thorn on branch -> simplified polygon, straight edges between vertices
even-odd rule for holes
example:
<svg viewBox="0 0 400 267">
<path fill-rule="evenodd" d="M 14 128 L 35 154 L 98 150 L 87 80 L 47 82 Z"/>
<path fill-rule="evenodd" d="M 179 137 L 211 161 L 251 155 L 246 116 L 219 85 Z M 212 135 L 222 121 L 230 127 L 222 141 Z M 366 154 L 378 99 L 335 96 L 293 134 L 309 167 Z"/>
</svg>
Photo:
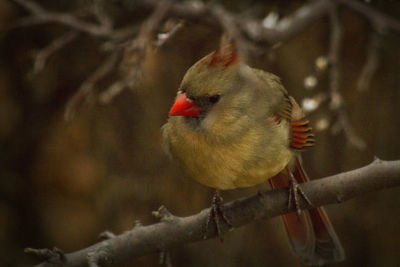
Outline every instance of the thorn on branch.
<svg viewBox="0 0 400 267">
<path fill-rule="evenodd" d="M 89 267 L 109 266 L 111 266 L 111 265 L 113 261 L 110 251 L 106 248 L 104 247 L 102 247 L 88 253 L 87 254 L 87 262 Z"/>
<path fill-rule="evenodd" d="M 385 162 L 379 158 L 375 155 L 372 163 L 376 164 L 374 163 L 380 163 Z"/>
<path fill-rule="evenodd" d="M 101 240 L 107 240 L 115 237 L 116 235 L 110 231 L 106 230 L 108 231 L 105 231 L 99 234 L 98 238 Z"/>
<path fill-rule="evenodd" d="M 162 222 L 172 222 L 176 220 L 178 218 L 168 211 L 166 207 L 162 205 L 157 211 L 153 211 L 152 214 L 154 217 L 158 219 Z"/>
<path fill-rule="evenodd" d="M 56 247 L 53 247 L 53 249 L 49 249 L 45 248 L 45 249 L 25 248 L 24 251 L 26 253 L 33 254 L 37 256 L 41 261 L 46 261 L 54 263 L 63 263 L 67 262 L 67 259 L 63 251 Z"/>
<path fill-rule="evenodd" d="M 144 225 L 139 221 L 141 220 L 136 220 L 135 219 L 134 228 L 142 227 Z"/>
</svg>

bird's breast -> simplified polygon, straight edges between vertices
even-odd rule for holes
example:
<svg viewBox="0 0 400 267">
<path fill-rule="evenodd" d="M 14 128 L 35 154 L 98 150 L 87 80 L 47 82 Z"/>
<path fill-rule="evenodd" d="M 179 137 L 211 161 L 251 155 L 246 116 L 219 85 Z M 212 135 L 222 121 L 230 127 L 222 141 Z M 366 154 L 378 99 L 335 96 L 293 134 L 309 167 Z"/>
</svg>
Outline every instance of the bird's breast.
<svg viewBox="0 0 400 267">
<path fill-rule="evenodd" d="M 172 125 L 165 127 L 165 129 L 171 153 L 183 168 L 188 175 L 200 183 L 210 187 L 223 190 L 241 187 L 249 187 L 263 182 L 280 172 L 286 166 L 294 153 L 289 148 L 289 139 L 288 126 L 283 122 L 270 128 L 263 125 L 259 127 L 255 126 L 251 127 L 241 135 L 230 142 L 221 142 L 187 127 L 179 127 L 179 131 Z"/>
</svg>

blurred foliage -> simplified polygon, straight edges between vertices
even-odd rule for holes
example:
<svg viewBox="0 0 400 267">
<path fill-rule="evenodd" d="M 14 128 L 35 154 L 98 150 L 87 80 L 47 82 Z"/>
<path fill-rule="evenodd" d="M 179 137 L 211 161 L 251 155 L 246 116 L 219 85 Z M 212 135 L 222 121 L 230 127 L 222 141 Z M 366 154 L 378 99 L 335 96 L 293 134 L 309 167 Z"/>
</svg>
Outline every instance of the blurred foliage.
<svg viewBox="0 0 400 267">
<path fill-rule="evenodd" d="M 217 47 L 220 32 L 202 25 L 188 25 L 173 42 L 158 50 L 150 50 L 143 66 L 145 77 L 142 85 L 134 90 L 126 90 L 107 105 L 98 104 L 80 108 L 72 122 L 64 122 L 63 115 L 66 102 L 80 84 L 103 59 L 102 53 L 93 48 L 96 41 L 84 36 L 65 47 L 51 57 L 45 70 L 35 76 L 31 74 L 33 52 L 45 46 L 64 31 L 62 26 L 44 25 L 3 32 L 7 25 L 25 14 L 11 2 L 2 0 L 0 4 L 0 71 L 0 144 L 1 148 L 0 195 L 0 266 L 25 266 L 38 262 L 33 257 L 23 254 L 23 247 L 58 247 L 68 252 L 80 249 L 96 242 L 98 233 L 108 230 L 118 233 L 131 228 L 136 220 L 148 225 L 157 221 L 150 213 L 163 204 L 175 215 L 184 216 L 196 213 L 209 205 L 213 191 L 183 176 L 162 151 L 160 143 L 160 128 L 167 118 L 167 113 L 185 70 L 197 60 Z M 341 55 L 343 75 L 341 90 L 350 119 L 357 132 L 369 144 L 363 152 L 348 145 L 342 132 L 332 133 L 332 127 L 316 132 L 317 146 L 304 154 L 304 162 L 310 176 L 317 178 L 356 168 L 369 163 L 375 156 L 388 160 L 400 158 L 400 48 L 400 36 L 392 33 L 385 35 L 380 53 L 380 65 L 372 80 L 368 91 L 362 92 L 355 90 L 358 77 L 365 61 L 366 47 L 371 29 L 369 23 L 356 13 L 342 9 L 341 16 L 344 32 L 343 50 Z M 336 266 L 398 266 L 400 262 L 400 235 L 399 188 L 367 195 L 342 204 L 326 207 L 346 251 L 347 261 Z M 216 240 L 183 245 L 171 250 L 173 266 L 302 266 L 291 253 L 280 220 L 276 218 L 268 221 L 258 221 L 227 234 L 223 244 Z M 279 75 L 287 89 L 299 102 L 303 99 L 328 90 L 327 74 L 320 75 L 316 88 L 306 91 L 302 82 L 313 70 L 316 58 L 327 54 L 329 42 L 329 27 L 327 19 L 320 19 L 295 37 L 256 61 L 254 65 Z M 271 1 L 234 1 L 230 8 L 236 12 L 262 18 L 272 10 L 285 14 L 300 6 L 302 1 L 283 1 L 276 4 Z M 223 192 L 226 202 L 268 188 L 265 183 L 257 187 Z M 400 18 L 400 3 L 395 1 L 372 1 L 373 5 L 395 17 Z M 86 1 L 47 1 L 41 2 L 50 8 L 72 10 Z M 332 113 L 325 105 L 309 115 L 312 125 L 322 119 L 332 124 Z M 129 266 L 158 266 L 158 255 L 148 255 L 132 262 Z M 220 1 L 228 6 L 231 1 Z"/>
</svg>

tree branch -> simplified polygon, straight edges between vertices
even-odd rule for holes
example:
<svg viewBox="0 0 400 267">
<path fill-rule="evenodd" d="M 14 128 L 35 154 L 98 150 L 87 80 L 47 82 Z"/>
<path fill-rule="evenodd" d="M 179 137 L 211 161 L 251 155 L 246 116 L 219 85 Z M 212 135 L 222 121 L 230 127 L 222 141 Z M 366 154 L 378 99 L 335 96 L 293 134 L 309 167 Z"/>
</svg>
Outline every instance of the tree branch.
<svg viewBox="0 0 400 267">
<path fill-rule="evenodd" d="M 99 25 L 81 20 L 73 15 L 72 14 L 64 13 L 51 12 L 47 11 L 35 2 L 27 0 L 12 0 L 28 11 L 31 15 L 24 18 L 16 22 L 12 27 L 19 27 L 26 26 L 49 23 L 57 23 L 79 31 L 84 32 L 97 37 L 108 37 L 113 32 L 110 24 L 99 24 Z"/>
<path fill-rule="evenodd" d="M 356 132 L 348 117 L 343 101 L 342 95 L 340 92 L 341 78 L 340 57 L 343 35 L 337 9 L 336 7 L 330 11 L 329 16 L 331 27 L 330 45 L 328 59 L 330 66 L 330 107 L 335 113 L 337 117 L 336 127 L 332 129 L 343 130 L 349 144 L 361 150 L 365 149 L 366 145 L 364 141 Z"/>
<path fill-rule="evenodd" d="M 53 261 L 49 259 L 36 267 L 54 266 L 54 261 L 60 266 L 94 266 L 103 262 L 112 265 L 117 265 L 146 254 L 163 251 L 180 244 L 203 240 L 205 223 L 210 209 L 206 209 L 195 215 L 187 217 L 175 217 L 163 207 L 154 214 L 161 219 L 160 223 L 146 226 L 138 225 L 131 230 L 78 251 L 62 255 L 55 256 L 64 260 Z M 400 160 L 394 161 L 384 161 L 376 159 L 370 164 L 361 168 L 302 184 L 301 187 L 315 206 L 339 203 L 364 194 L 393 187 L 400 186 Z M 230 221 L 235 228 L 245 225 L 257 219 L 266 219 L 294 211 L 294 207 L 288 210 L 287 205 L 287 189 L 281 189 L 262 193 L 225 204 L 223 208 Z M 312 208 L 304 200 L 300 199 L 300 208 L 305 209 Z M 208 238 L 216 237 L 215 229 L 209 229 Z M 222 227 L 223 232 L 228 231 L 227 227 Z"/>
<path fill-rule="evenodd" d="M 373 24 L 378 24 L 387 29 L 394 31 L 398 33 L 400 32 L 400 21 L 397 19 L 391 17 L 379 11 L 374 9 L 367 5 L 363 4 L 358 1 L 348 0 L 335 0 L 339 3 L 363 15 L 369 19 Z"/>
<path fill-rule="evenodd" d="M 36 75 L 44 69 L 46 65 L 48 58 L 54 54 L 56 52 L 67 45 L 69 43 L 76 39 L 78 35 L 78 32 L 72 30 L 65 34 L 59 37 L 54 40 L 46 47 L 37 52 L 35 56 L 34 64 L 32 74 Z"/>
<path fill-rule="evenodd" d="M 109 72 L 119 66 L 122 74 L 118 80 L 112 82 L 108 89 L 98 95 L 99 103 L 108 103 L 125 88 L 137 86 L 142 73 L 141 64 L 144 58 L 146 49 L 153 44 L 161 44 L 167 40 L 156 42 L 157 31 L 163 20 L 171 18 L 194 22 L 201 22 L 224 31 L 235 41 L 243 58 L 247 59 L 251 56 L 257 57 L 259 52 L 265 48 L 288 40 L 318 19 L 329 14 L 341 4 L 365 16 L 373 26 L 381 31 L 391 30 L 400 33 L 400 22 L 366 5 L 353 0 L 322 0 L 310 1 L 290 15 L 277 22 L 273 27 L 265 27 L 260 19 L 254 19 L 231 13 L 222 7 L 197 1 L 184 2 L 168 0 L 142 0 L 138 1 L 128 0 L 114 0 L 129 10 L 140 9 L 143 13 L 148 11 L 152 14 L 140 25 L 124 25 L 114 29 L 114 21 L 105 13 L 103 0 L 95 0 L 91 6 L 91 11 L 89 15 L 94 15 L 97 21 L 82 19 L 77 15 L 49 11 L 33 1 L 29 0 L 12 0 L 23 8 L 30 14 L 12 25 L 16 27 L 47 23 L 54 23 L 66 26 L 75 32 L 85 33 L 102 41 L 103 47 L 108 47 L 112 50 L 123 49 L 125 53 L 121 64 L 113 64 L 109 70 L 101 73 Z M 35 72 L 42 70 L 47 58 L 53 53 L 75 38 L 67 34 L 65 36 L 57 39 L 36 58 Z M 337 114 L 339 119 L 338 124 L 344 131 L 350 142 L 360 148 L 365 146 L 363 142 L 352 129 L 344 109 L 340 107 Z M 377 60 L 375 50 L 371 52 L 366 66 L 360 79 L 361 83 L 360 88 L 365 88 L 375 70 Z M 86 92 L 91 92 L 94 84 L 99 80 L 98 73 L 94 73 L 88 80 L 81 85 L 81 89 L 73 96 L 78 96 L 78 101 L 71 99 L 70 103 L 78 103 Z M 333 64 L 331 71 L 331 88 L 334 93 L 332 99 L 341 100 L 340 95 L 336 89 L 339 83 L 333 84 L 337 80 L 337 67 Z M 72 114 L 76 105 L 67 105 L 66 113 Z M 178 31 L 172 31 L 162 37 L 168 37 Z M 104 62 L 102 66 L 110 66 L 109 62 Z M 338 41 L 336 47 L 339 47 L 340 38 L 334 38 Z M 182 28 L 182 24 L 179 24 L 176 30 Z M 132 46 L 126 47 L 127 43 Z M 329 59 L 334 60 L 334 56 Z"/>
<path fill-rule="evenodd" d="M 357 91 L 365 91 L 367 90 L 372 79 L 375 73 L 379 66 L 379 51 L 382 45 L 382 40 L 384 36 L 376 31 L 372 31 L 371 34 L 367 50 L 367 59 L 363 68 L 361 72 L 360 77 L 357 83 Z"/>
</svg>

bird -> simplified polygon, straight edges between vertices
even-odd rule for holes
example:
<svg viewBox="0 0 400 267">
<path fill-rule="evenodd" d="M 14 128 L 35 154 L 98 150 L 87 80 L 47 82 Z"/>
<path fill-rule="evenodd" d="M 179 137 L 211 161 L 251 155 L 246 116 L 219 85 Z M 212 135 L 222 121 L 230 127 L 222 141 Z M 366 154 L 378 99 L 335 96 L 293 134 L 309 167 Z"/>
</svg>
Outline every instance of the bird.
<svg viewBox="0 0 400 267">
<path fill-rule="evenodd" d="M 221 47 L 201 59 L 189 68 L 183 77 L 166 123 L 162 128 L 163 143 L 166 150 L 188 176 L 200 183 L 216 190 L 212 202 L 207 228 L 212 217 L 215 222 L 219 235 L 219 224 L 224 222 L 232 226 L 220 206 L 222 201 L 219 191 L 254 186 L 268 181 L 272 189 L 289 187 L 289 195 L 288 206 L 292 203 L 296 206 L 296 211 L 281 216 L 293 251 L 306 265 L 322 265 L 329 262 L 343 261 L 345 257 L 344 250 L 323 207 L 317 207 L 301 212 L 298 206 L 298 196 L 302 197 L 311 205 L 310 201 L 298 185 L 309 180 L 302 164 L 300 152 L 314 145 L 315 141 L 309 122 L 294 98 L 289 95 L 278 76 L 262 70 L 251 67 L 244 63 L 233 43 Z"/>
</svg>

